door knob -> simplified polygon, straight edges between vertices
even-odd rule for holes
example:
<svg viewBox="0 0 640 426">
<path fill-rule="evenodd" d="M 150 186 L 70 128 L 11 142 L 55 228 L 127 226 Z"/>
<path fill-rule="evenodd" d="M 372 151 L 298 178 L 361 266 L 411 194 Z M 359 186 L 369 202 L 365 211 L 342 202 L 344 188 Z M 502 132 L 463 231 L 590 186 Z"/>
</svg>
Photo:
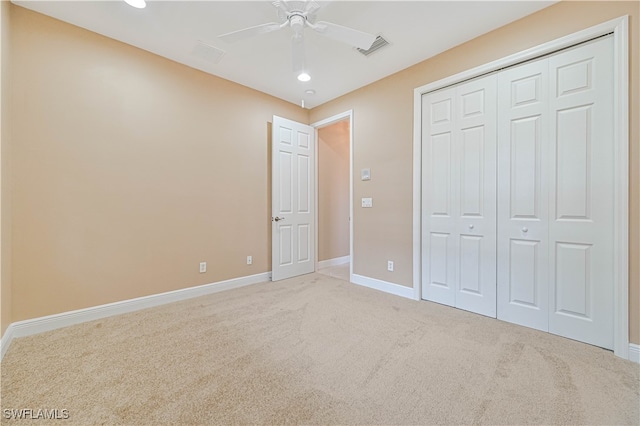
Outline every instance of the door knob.
<svg viewBox="0 0 640 426">
<path fill-rule="evenodd" d="M 471 224 L 467 227 L 470 229 L 474 229 L 474 225 L 472 224 Z"/>
<path fill-rule="evenodd" d="M 277 222 L 286 219 L 283 217 L 276 217 L 273 219 Z"/>
<path fill-rule="evenodd" d="M 526 233 L 527 231 L 528 233 L 528 228 L 527 227 L 523 227 L 522 230 L 522 232 Z"/>
</svg>

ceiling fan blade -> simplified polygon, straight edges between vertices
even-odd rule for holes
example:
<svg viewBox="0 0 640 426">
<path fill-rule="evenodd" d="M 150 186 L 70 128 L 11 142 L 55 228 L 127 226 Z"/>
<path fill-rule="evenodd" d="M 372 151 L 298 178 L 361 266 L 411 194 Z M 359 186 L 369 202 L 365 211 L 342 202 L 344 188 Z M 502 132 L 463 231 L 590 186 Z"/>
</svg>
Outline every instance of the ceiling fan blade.
<svg viewBox="0 0 640 426">
<path fill-rule="evenodd" d="M 241 40 L 255 36 L 271 32 L 276 31 L 286 26 L 286 22 L 285 24 L 271 23 L 263 24 L 228 33 L 217 36 L 219 38 L 226 42 L 232 43 Z"/>
<path fill-rule="evenodd" d="M 274 6 L 280 11 L 284 13 L 286 17 L 286 15 L 289 11 L 290 13 L 289 7 L 286 1 L 276 1 L 272 2 L 273 5 Z"/>
<path fill-rule="evenodd" d="M 301 34 L 297 34 L 292 37 L 292 59 L 293 71 L 299 74 L 305 70 L 305 55 L 304 42 L 303 38 Z"/>
<path fill-rule="evenodd" d="M 365 50 L 369 49 L 377 37 L 371 34 L 329 22 L 324 21 L 320 21 L 312 25 L 308 25 L 321 35 L 328 37 Z"/>
<path fill-rule="evenodd" d="M 312 15 L 318 10 L 319 10 L 321 6 L 315 1 L 311 0 L 307 0 L 304 12 L 308 15 L 306 16 Z"/>
</svg>

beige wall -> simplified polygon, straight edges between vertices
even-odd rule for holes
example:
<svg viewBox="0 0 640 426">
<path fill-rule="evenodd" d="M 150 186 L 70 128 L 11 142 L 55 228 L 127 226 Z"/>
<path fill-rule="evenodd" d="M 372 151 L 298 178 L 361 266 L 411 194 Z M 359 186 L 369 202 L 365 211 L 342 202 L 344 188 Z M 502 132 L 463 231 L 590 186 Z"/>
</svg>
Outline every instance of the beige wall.
<svg viewBox="0 0 640 426">
<path fill-rule="evenodd" d="M 10 5 L 8 1 L 0 0 L 0 101 L 0 223 L 0 335 L 4 334 L 5 330 L 12 321 L 11 302 L 11 213 L 10 159 L 9 102 L 9 55 Z"/>
<path fill-rule="evenodd" d="M 350 183 L 349 174 L 350 170 L 349 137 L 349 120 L 344 120 L 318 130 L 318 260 L 321 261 L 349 255 L 349 187 Z"/>
<path fill-rule="evenodd" d="M 412 185 L 413 89 L 437 80 L 623 15 L 630 15 L 630 122 L 630 267 L 630 341 L 640 344 L 640 142 L 638 119 L 640 115 L 639 98 L 640 69 L 638 56 L 639 24 L 639 2 L 607 2 L 562 2 L 463 44 L 426 61 L 316 108 L 311 111 L 311 122 L 315 122 L 349 109 L 354 109 L 354 171 L 370 166 L 375 177 L 370 187 L 358 180 L 354 180 L 354 201 L 368 195 L 374 198 L 374 209 L 354 208 L 354 273 L 408 286 L 412 286 Z M 395 260 L 395 272 L 386 272 L 386 260 Z"/>
<path fill-rule="evenodd" d="M 268 180 L 268 124 L 274 114 L 308 124 L 308 111 L 286 102 L 209 75 L 121 43 L 12 5 L 11 43 L 13 150 L 13 321 L 20 320 L 270 271 L 270 212 Z M 198 263 L 206 260 L 209 272 L 198 274 Z M 253 255 L 253 265 L 246 265 L 246 255 Z"/>
</svg>

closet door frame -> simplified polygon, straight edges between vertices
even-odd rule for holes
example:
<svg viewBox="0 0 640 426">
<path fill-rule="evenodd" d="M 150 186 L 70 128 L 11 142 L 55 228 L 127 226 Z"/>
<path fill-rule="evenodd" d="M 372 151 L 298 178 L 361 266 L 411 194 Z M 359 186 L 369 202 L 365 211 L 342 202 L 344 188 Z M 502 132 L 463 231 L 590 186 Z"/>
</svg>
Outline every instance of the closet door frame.
<svg viewBox="0 0 640 426">
<path fill-rule="evenodd" d="M 614 167 L 616 171 L 614 187 L 615 198 L 614 225 L 614 355 L 629 360 L 629 322 L 628 301 L 629 297 L 628 256 L 629 245 L 628 232 L 629 206 L 629 87 L 628 64 L 629 49 L 628 36 L 628 16 L 623 16 L 566 36 L 474 68 L 414 89 L 413 202 L 413 281 L 414 299 L 422 300 L 421 242 L 422 226 L 421 222 L 422 194 L 422 96 L 427 93 L 542 56 L 608 34 L 613 33 L 614 53 L 614 157 Z"/>
</svg>

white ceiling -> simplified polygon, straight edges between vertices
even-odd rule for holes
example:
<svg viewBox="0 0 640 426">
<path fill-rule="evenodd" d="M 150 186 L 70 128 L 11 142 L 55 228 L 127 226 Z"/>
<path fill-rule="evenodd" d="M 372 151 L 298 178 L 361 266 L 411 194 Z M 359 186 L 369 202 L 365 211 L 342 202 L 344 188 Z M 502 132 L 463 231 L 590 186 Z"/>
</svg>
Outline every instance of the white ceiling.
<svg viewBox="0 0 640 426">
<path fill-rule="evenodd" d="M 218 35 L 247 27 L 278 20 L 276 10 L 270 1 L 160 1 L 148 0 L 146 9 L 136 9 L 119 0 L 101 1 L 12 0 L 15 4 L 124 42 L 203 71 L 241 84 L 296 104 L 304 98 L 306 108 L 312 108 L 426 59 L 475 37 L 551 5 L 556 1 L 318 1 L 323 6 L 316 14 L 318 20 L 328 21 L 385 37 L 391 44 L 366 58 L 352 47 L 322 36 L 309 29 L 305 29 L 306 61 L 312 80 L 306 83 L 299 82 L 292 70 L 290 28 L 230 44 L 218 39 Z M 227 52 L 216 65 L 193 53 L 198 40 Z M 314 95 L 304 94 L 307 89 L 316 90 Z"/>
</svg>

